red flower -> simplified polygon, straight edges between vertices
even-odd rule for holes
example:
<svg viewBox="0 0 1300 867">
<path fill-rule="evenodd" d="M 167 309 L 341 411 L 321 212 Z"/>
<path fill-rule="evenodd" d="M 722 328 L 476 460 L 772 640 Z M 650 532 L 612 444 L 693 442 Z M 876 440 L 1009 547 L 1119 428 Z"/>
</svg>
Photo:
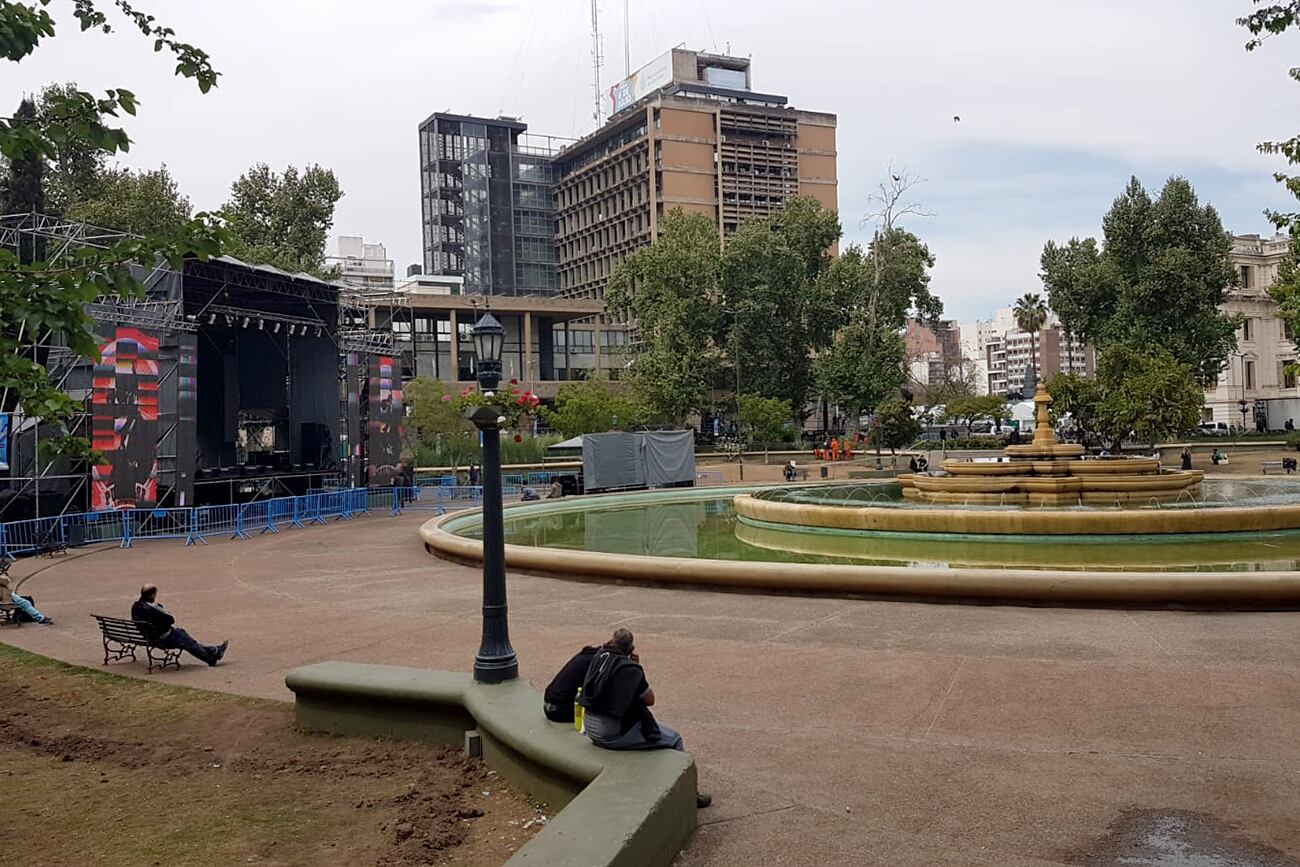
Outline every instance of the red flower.
<svg viewBox="0 0 1300 867">
<path fill-rule="evenodd" d="M 515 400 L 516 404 L 522 406 L 525 402 L 525 397 L 521 395 Z"/>
<path fill-rule="evenodd" d="M 521 443 L 522 441 L 522 436 L 519 434 L 515 434 L 513 438 L 514 442 L 517 443 Z"/>
<path fill-rule="evenodd" d="M 510 380 L 510 384 L 513 385 L 517 385 L 518 383 L 518 379 L 516 378 L 511 378 Z"/>
<path fill-rule="evenodd" d="M 531 397 L 531 405 L 536 406 L 540 403 L 540 399 L 535 395 Z"/>
<path fill-rule="evenodd" d="M 442 402 L 449 402 L 451 399 L 451 395 L 447 394 L 443 394 L 441 398 Z"/>
</svg>

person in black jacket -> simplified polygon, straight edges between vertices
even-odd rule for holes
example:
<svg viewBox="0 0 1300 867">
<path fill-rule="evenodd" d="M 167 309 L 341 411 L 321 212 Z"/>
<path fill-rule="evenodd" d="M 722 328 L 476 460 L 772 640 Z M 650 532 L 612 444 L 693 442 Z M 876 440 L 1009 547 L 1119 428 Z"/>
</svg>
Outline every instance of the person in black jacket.
<svg viewBox="0 0 1300 867">
<path fill-rule="evenodd" d="M 574 723 L 574 707 L 577 690 L 581 687 L 592 659 L 600 648 L 595 646 L 585 646 L 565 664 L 545 689 L 543 709 L 546 717 L 553 722 Z"/>
<path fill-rule="evenodd" d="M 141 589 L 140 598 L 132 605 L 131 616 L 142 632 L 156 647 L 183 650 L 210 666 L 215 666 L 225 655 L 229 641 L 224 641 L 218 646 L 203 645 L 193 638 L 185 630 L 175 626 L 175 619 L 162 605 L 156 602 L 158 587 L 152 584 L 146 584 Z"/>
</svg>

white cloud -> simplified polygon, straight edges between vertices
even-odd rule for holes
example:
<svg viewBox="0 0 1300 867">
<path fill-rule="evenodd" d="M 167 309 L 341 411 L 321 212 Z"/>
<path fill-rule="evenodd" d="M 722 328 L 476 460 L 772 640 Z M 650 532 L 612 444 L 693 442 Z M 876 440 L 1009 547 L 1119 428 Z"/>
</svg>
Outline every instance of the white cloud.
<svg viewBox="0 0 1300 867">
<path fill-rule="evenodd" d="M 755 88 L 788 95 L 794 106 L 838 112 L 842 211 L 848 226 L 856 225 L 870 187 L 891 158 L 925 173 L 943 210 L 934 226 L 940 292 L 977 303 L 1004 282 L 1016 292 L 1036 274 L 1037 248 L 1062 225 L 1095 223 L 1101 212 L 1053 217 L 1051 205 L 1104 208 L 1114 194 L 1060 165 L 1016 180 L 1008 190 L 967 154 L 994 148 L 1041 148 L 1095 157 L 1149 177 L 1212 170 L 1240 177 L 1241 190 L 1265 190 L 1276 162 L 1253 152 L 1257 140 L 1293 133 L 1300 88 L 1284 76 L 1296 41 L 1285 37 L 1248 56 L 1234 18 L 1252 8 L 1248 0 L 1096 0 L 1090 2 L 932 0 L 927 3 L 745 0 L 631 0 L 634 67 L 676 44 L 753 55 Z M 126 27 L 112 36 L 78 33 L 69 19 L 59 37 L 0 78 L 0 107 L 52 80 L 74 79 L 86 87 L 126 86 L 142 97 L 141 117 L 128 125 L 137 143 L 125 163 L 145 167 L 166 161 L 198 207 L 218 207 L 232 178 L 252 163 L 319 163 L 336 169 L 345 192 L 335 230 L 384 242 L 400 267 L 420 259 L 416 126 L 434 110 L 520 115 L 535 132 L 576 136 L 591 129 L 589 5 L 581 0 L 396 0 L 362 5 L 336 0 L 178 4 L 141 1 L 179 36 L 208 50 L 223 76 L 215 92 L 201 97 L 192 83 L 173 79 L 168 59 Z M 623 73 L 621 4 L 604 1 L 606 86 Z M 1015 203 L 1036 200 L 1028 226 L 1015 216 Z"/>
</svg>

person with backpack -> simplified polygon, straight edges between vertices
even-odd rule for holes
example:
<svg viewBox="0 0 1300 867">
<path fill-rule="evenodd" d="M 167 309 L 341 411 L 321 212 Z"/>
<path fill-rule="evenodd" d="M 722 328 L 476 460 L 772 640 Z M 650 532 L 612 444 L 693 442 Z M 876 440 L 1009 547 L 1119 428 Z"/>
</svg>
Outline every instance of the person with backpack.
<svg viewBox="0 0 1300 867">
<path fill-rule="evenodd" d="M 647 680 L 635 648 L 633 633 L 621 627 L 592 657 L 584 679 L 578 703 L 584 710 L 583 722 L 585 733 L 596 746 L 612 750 L 684 749 L 682 737 L 671 728 L 658 724 L 650 710 L 655 702 L 655 695 Z M 711 802 L 711 796 L 697 794 L 697 806 L 706 808 Z"/>
</svg>

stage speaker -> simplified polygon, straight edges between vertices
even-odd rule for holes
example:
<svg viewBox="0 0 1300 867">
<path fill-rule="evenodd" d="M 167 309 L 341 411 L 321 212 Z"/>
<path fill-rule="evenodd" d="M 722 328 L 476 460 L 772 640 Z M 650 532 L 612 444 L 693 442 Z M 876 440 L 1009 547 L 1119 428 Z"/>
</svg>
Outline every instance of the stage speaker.
<svg viewBox="0 0 1300 867">
<path fill-rule="evenodd" d="M 319 468 L 327 465 L 332 452 L 330 431 L 327 425 L 314 422 L 310 422 L 301 424 L 301 438 L 302 460 L 305 464 Z"/>
</svg>

